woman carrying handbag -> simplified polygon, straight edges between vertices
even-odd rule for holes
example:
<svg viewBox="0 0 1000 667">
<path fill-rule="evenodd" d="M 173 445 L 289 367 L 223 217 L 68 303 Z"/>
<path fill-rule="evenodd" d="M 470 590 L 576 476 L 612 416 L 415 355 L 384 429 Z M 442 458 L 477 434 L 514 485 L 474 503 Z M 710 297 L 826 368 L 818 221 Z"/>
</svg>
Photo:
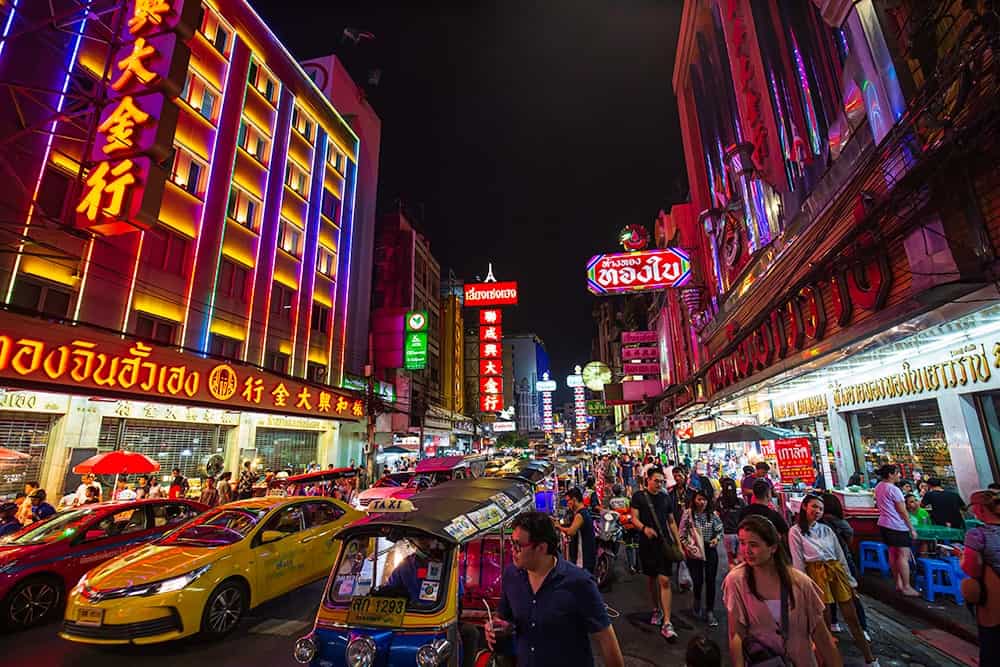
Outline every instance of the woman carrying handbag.
<svg viewBox="0 0 1000 667">
<path fill-rule="evenodd" d="M 843 660 L 823 619 L 824 603 L 819 587 L 805 574 L 790 567 L 776 528 L 768 519 L 758 515 L 750 515 L 741 522 L 738 529 L 741 563 L 731 570 L 723 582 L 723 597 L 728 615 L 730 656 L 734 667 L 817 667 L 817 655 L 825 667 L 843 667 Z"/>
<path fill-rule="evenodd" d="M 693 614 L 699 620 L 705 620 L 709 627 L 718 627 L 718 622 L 714 614 L 715 584 L 719 563 L 718 546 L 723 534 L 723 525 L 721 519 L 713 512 L 711 495 L 699 489 L 695 494 L 683 514 L 679 529 L 687 566 L 692 578 L 694 595 Z M 702 589 L 705 594 L 705 604 L 702 608 Z"/>
</svg>

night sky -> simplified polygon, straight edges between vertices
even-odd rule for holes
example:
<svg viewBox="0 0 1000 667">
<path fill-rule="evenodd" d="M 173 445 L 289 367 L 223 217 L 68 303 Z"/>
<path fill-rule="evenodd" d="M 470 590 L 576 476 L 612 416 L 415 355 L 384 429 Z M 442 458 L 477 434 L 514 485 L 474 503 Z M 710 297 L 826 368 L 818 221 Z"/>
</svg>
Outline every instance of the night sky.
<svg viewBox="0 0 1000 667">
<path fill-rule="evenodd" d="M 373 67 L 381 70 L 381 80 L 368 97 L 383 123 L 379 197 L 383 210 L 398 196 L 424 215 L 421 224 L 446 279 L 449 269 L 468 282 L 485 275 L 489 260 L 498 279 L 519 281 L 520 305 L 505 311 L 506 333 L 535 332 L 545 341 L 559 383 L 575 364 L 589 361 L 594 325 L 590 314 L 597 298 L 587 293 L 584 266 L 591 254 L 618 251 L 616 232 L 628 223 L 645 223 L 650 230 L 658 210 L 686 197 L 682 150 L 671 80 L 682 0 L 546 0 L 428 4 L 371 0 L 322 3 L 293 0 L 250 0 L 293 54 L 300 60 L 337 52 L 359 83 Z M 371 32 L 376 38 L 356 46 L 340 38 L 345 26 Z"/>
</svg>

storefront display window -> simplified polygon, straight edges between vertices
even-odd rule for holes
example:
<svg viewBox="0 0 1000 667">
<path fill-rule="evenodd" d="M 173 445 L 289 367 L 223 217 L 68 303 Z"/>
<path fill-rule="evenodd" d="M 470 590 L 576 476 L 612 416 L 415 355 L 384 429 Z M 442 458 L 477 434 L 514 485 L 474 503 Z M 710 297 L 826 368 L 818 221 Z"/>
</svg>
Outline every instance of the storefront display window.
<svg viewBox="0 0 1000 667">
<path fill-rule="evenodd" d="M 317 461 L 318 449 L 318 433 L 314 431 L 306 431 L 258 428 L 256 432 L 255 443 L 258 461 L 258 470 L 270 469 L 276 472 L 284 470 L 292 474 L 304 473 L 309 464 Z"/>
<path fill-rule="evenodd" d="M 222 426 L 103 418 L 101 425 L 100 440 L 98 446 L 99 452 L 125 449 L 141 453 L 160 462 L 160 476 L 168 476 L 176 466 L 186 478 L 201 478 L 207 476 L 206 465 L 213 456 L 224 455 L 225 441 Z"/>
<path fill-rule="evenodd" d="M 22 490 L 26 482 L 39 480 L 43 461 L 53 420 L 53 416 L 22 413 L 3 412 L 0 418 L 0 446 L 18 453 L 0 461 L 0 497 L 11 496 Z"/>
<path fill-rule="evenodd" d="M 909 404 L 854 412 L 849 414 L 852 439 L 857 454 L 870 481 L 875 481 L 875 470 L 885 463 L 900 464 L 904 479 L 938 477 L 948 486 L 955 486 L 955 473 L 936 401 L 929 400 Z"/>
<path fill-rule="evenodd" d="M 992 472 L 993 479 L 1000 479 L 1000 393 L 992 392 L 977 395 L 977 403 L 987 441 L 986 451 Z"/>
</svg>

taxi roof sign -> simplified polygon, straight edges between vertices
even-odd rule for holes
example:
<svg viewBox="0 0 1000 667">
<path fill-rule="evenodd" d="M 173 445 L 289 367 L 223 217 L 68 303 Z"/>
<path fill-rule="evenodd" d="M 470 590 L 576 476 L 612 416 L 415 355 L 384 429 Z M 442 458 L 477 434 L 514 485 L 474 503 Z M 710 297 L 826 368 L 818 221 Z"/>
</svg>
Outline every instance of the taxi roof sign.
<svg viewBox="0 0 1000 667">
<path fill-rule="evenodd" d="M 417 509 L 410 500 L 399 498 L 380 498 L 374 500 L 367 506 L 366 511 L 369 513 L 406 513 L 413 512 Z"/>
</svg>

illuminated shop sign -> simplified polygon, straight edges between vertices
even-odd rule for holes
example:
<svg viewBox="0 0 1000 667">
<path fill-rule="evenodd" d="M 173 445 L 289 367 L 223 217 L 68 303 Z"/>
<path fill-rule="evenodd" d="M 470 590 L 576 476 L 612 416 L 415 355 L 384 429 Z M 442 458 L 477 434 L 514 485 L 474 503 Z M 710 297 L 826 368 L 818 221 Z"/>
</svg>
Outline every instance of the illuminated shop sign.
<svg viewBox="0 0 1000 667">
<path fill-rule="evenodd" d="M 428 353 L 428 335 L 427 331 L 428 323 L 427 311 L 411 311 L 406 314 L 405 321 L 404 352 L 404 368 L 408 370 L 421 370 L 427 367 Z"/>
<path fill-rule="evenodd" d="M 201 3 L 190 0 L 135 0 L 124 4 L 129 18 L 123 22 L 120 45 L 111 55 L 110 80 L 106 81 L 107 104 L 100 110 L 96 137 L 88 157 L 90 166 L 76 210 L 78 226 L 103 235 L 118 234 L 152 226 L 158 218 L 167 172 L 160 165 L 170 158 L 179 111 L 173 100 L 179 93 L 188 69 L 190 50 L 182 41 L 191 37 L 201 14 Z"/>
<path fill-rule="evenodd" d="M 775 457 L 777 461 L 780 478 L 782 483 L 792 484 L 801 481 L 808 486 L 814 484 L 816 477 L 811 446 L 808 438 L 791 438 L 774 440 Z"/>
<path fill-rule="evenodd" d="M 600 417 L 605 416 L 609 416 L 613 414 L 613 407 L 605 405 L 604 401 L 599 399 L 586 400 L 586 413 L 591 416 Z"/>
<path fill-rule="evenodd" d="M 691 264 L 688 255 L 679 248 L 668 248 L 633 252 L 595 255 L 586 263 L 588 290 L 595 295 L 603 295 L 639 292 L 683 286 L 691 277 Z"/>
<path fill-rule="evenodd" d="M 46 387 L 58 386 L 70 391 L 109 395 L 137 399 L 158 399 L 239 409 L 290 413 L 318 417 L 359 419 L 365 416 L 364 400 L 331 389 L 277 376 L 251 368 L 183 354 L 135 340 L 127 340 L 97 331 L 59 325 L 43 325 L 40 321 L 10 313 L 0 313 L 0 381 Z"/>
<path fill-rule="evenodd" d="M 516 280 L 506 282 L 475 283 L 464 285 L 464 302 L 466 307 L 486 307 L 491 306 L 518 305 L 518 288 Z"/>
</svg>

